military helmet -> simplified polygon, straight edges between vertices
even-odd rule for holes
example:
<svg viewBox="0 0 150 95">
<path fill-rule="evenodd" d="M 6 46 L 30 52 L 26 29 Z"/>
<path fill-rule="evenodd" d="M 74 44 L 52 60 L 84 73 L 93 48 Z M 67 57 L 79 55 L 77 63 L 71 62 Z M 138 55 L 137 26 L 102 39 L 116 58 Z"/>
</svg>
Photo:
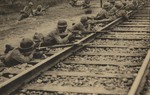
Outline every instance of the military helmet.
<svg viewBox="0 0 150 95">
<path fill-rule="evenodd" d="M 38 5 L 37 8 L 40 9 L 42 8 L 42 5 Z"/>
<path fill-rule="evenodd" d="M 123 3 L 120 1 L 116 1 L 115 3 L 115 7 L 118 8 L 122 8 L 123 7 Z"/>
<path fill-rule="evenodd" d="M 33 6 L 33 2 L 29 2 L 29 5 Z"/>
<path fill-rule="evenodd" d="M 108 0 L 108 2 L 113 3 L 115 3 L 115 0 Z"/>
<path fill-rule="evenodd" d="M 110 8 L 110 3 L 109 2 L 105 2 L 103 5 L 103 8 L 106 9 Z"/>
<path fill-rule="evenodd" d="M 59 20 L 57 24 L 57 27 L 67 27 L 67 21 L 65 20 Z"/>
<path fill-rule="evenodd" d="M 80 20 L 80 22 L 84 23 L 88 21 L 87 17 L 86 16 L 82 16 Z"/>
<path fill-rule="evenodd" d="M 20 43 L 20 49 L 23 50 L 32 50 L 34 47 L 34 43 L 31 39 L 27 38 L 23 38 Z"/>
<path fill-rule="evenodd" d="M 122 3 L 125 7 L 127 4 L 127 2 L 123 0 Z"/>
<path fill-rule="evenodd" d="M 84 13 L 85 11 L 85 14 L 91 14 L 92 13 L 92 9 L 90 8 L 86 8 L 88 9 L 85 9 Z"/>
</svg>

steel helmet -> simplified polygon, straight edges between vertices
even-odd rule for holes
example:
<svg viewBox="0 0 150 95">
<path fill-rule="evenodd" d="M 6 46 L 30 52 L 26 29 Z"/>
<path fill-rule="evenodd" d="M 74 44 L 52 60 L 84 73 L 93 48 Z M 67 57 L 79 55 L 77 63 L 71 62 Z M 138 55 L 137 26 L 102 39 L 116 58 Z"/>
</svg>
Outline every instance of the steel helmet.
<svg viewBox="0 0 150 95">
<path fill-rule="evenodd" d="M 36 32 L 33 37 L 33 41 L 35 42 L 39 42 L 43 40 L 44 38 L 44 37 L 42 33 L 38 33 Z"/>
<path fill-rule="evenodd" d="M 110 3 L 109 2 L 105 2 L 103 5 L 103 8 L 106 9 L 110 8 Z"/>
<path fill-rule="evenodd" d="M 29 5 L 33 6 L 33 2 L 29 2 Z"/>
<path fill-rule="evenodd" d="M 115 3 L 115 7 L 118 8 L 122 8 L 123 7 L 123 3 L 120 1 L 116 1 Z"/>
<path fill-rule="evenodd" d="M 113 3 L 115 3 L 115 0 L 108 0 L 108 2 Z"/>
<path fill-rule="evenodd" d="M 20 43 L 20 49 L 23 50 L 32 50 L 34 47 L 34 43 L 31 39 L 27 38 L 23 38 Z"/>
<path fill-rule="evenodd" d="M 86 8 L 88 9 L 85 9 L 84 13 L 85 11 L 85 14 L 91 14 L 92 13 L 92 9 L 90 8 Z"/>
<path fill-rule="evenodd" d="M 42 8 L 42 5 L 38 5 L 37 8 L 40 9 Z"/>
<path fill-rule="evenodd" d="M 122 3 L 125 7 L 127 3 L 127 2 L 123 0 Z"/>
<path fill-rule="evenodd" d="M 88 21 L 87 17 L 86 16 L 82 16 L 80 20 L 80 22 L 84 23 Z"/>
<path fill-rule="evenodd" d="M 59 20 L 57 24 L 57 27 L 67 27 L 67 21 L 65 20 Z"/>
</svg>

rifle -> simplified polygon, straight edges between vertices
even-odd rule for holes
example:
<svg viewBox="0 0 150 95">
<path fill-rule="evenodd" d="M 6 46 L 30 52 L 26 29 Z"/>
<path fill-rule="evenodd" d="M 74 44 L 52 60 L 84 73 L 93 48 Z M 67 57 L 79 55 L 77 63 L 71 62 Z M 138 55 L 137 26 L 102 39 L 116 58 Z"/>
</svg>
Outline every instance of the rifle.
<svg viewBox="0 0 150 95">
<path fill-rule="evenodd" d="M 50 56 L 54 54 L 55 53 L 57 52 L 50 52 L 49 53 L 50 49 L 55 48 L 60 48 L 69 47 L 77 44 L 71 43 L 69 44 L 61 44 L 55 45 L 44 47 L 38 47 L 35 49 L 35 53 L 34 58 L 38 59 L 43 57 L 43 55 Z"/>
<path fill-rule="evenodd" d="M 51 5 L 47 5 L 44 9 L 44 7 L 42 8 L 42 12 L 46 13 L 46 11 L 50 6 Z"/>
</svg>

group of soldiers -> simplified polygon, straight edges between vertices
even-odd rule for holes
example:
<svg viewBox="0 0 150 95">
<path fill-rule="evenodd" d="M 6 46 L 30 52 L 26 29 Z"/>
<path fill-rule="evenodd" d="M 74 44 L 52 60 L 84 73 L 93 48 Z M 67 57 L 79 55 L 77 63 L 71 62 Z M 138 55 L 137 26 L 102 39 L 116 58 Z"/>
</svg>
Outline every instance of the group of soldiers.
<svg viewBox="0 0 150 95">
<path fill-rule="evenodd" d="M 83 9 L 91 7 L 90 6 L 90 1 L 92 0 L 85 0 L 79 5 L 76 3 L 80 0 L 70 0 L 69 4 L 73 7 L 82 6 Z"/>
<path fill-rule="evenodd" d="M 44 15 L 46 11 L 46 8 L 42 7 L 42 5 L 38 5 L 36 9 L 34 10 L 33 11 L 33 6 L 34 6 L 33 2 L 29 2 L 28 5 L 27 5 L 23 8 L 24 9 L 20 11 L 21 15 L 19 19 L 19 21 L 24 20 L 22 19 L 28 18 L 31 14 L 33 16 L 37 16 Z"/>
<path fill-rule="evenodd" d="M 122 17 L 124 19 L 128 19 L 128 12 L 131 10 L 136 10 L 138 6 L 139 5 L 137 5 L 137 1 L 131 1 L 132 0 L 127 1 L 123 1 L 117 0 L 118 1 L 112 0 L 108 0 L 108 1 L 104 3 L 102 8 L 98 14 L 94 17 L 95 22 L 93 23 L 107 23 L 112 21 L 116 19 L 117 18 Z M 134 2 L 135 2 L 136 2 L 135 4 Z"/>
<path fill-rule="evenodd" d="M 27 5 L 23 8 L 24 9 L 20 11 L 21 15 L 22 16 L 20 16 L 18 21 L 20 21 L 24 19 L 29 17 L 30 15 L 33 16 L 37 16 L 44 15 L 46 13 L 46 9 L 50 8 L 49 7 L 48 5 L 46 8 L 42 7 L 42 5 L 38 5 L 36 9 L 34 10 L 33 11 L 33 6 L 34 6 L 33 2 L 29 2 L 28 5 Z M 82 7 L 85 8 L 89 8 L 90 6 L 90 0 L 84 0 L 83 4 L 82 2 Z M 77 1 L 79 0 L 71 0 L 69 4 L 74 7 L 77 6 Z"/>
<path fill-rule="evenodd" d="M 68 43 L 72 41 L 75 35 L 74 33 L 75 31 L 80 35 L 82 35 L 83 32 L 87 32 L 94 31 L 94 30 L 90 28 L 94 28 L 90 25 L 98 24 L 102 24 L 106 25 L 106 23 L 108 23 L 116 19 L 121 17 L 125 19 L 128 19 L 128 11 L 137 9 L 138 5 L 140 5 L 140 3 L 136 0 L 136 4 L 135 1 L 130 1 L 130 0 L 125 2 L 112 0 L 108 0 L 108 1 L 104 3 L 102 8 L 98 14 L 94 17 L 81 16 L 80 22 L 79 22 L 75 24 L 70 28 L 68 28 L 68 25 L 66 20 L 59 20 L 55 29 L 45 36 L 44 37 L 42 33 L 35 33 L 33 37 L 33 39 L 25 38 L 22 39 L 20 43 L 20 46 L 16 48 L 11 47 L 13 46 L 7 45 L 6 44 L 5 56 L 3 57 L 3 61 L 6 66 L 13 66 L 17 64 L 26 63 L 30 62 L 33 58 L 37 56 L 36 49 L 38 47 L 44 47 L 53 45 L 58 44 L 64 44 Z M 42 57 L 43 55 L 43 53 L 39 53 L 41 54 Z"/>
<path fill-rule="evenodd" d="M 84 17 L 81 17 L 80 22 L 74 25 L 70 28 L 68 28 L 68 25 L 66 20 L 59 20 L 55 29 L 45 36 L 44 37 L 42 33 L 35 33 L 33 37 L 33 39 L 25 38 L 22 39 L 19 47 L 15 48 L 10 45 L 6 45 L 6 48 L 4 58 L 3 56 L 2 60 L 6 66 L 12 66 L 23 63 L 27 63 L 31 61 L 33 58 L 37 58 L 37 56 L 43 57 L 43 56 L 45 57 L 44 53 L 40 51 L 40 52 L 35 50 L 40 47 L 44 47 L 53 45 L 58 44 L 65 44 L 70 42 L 71 40 L 72 42 L 73 35 L 74 37 L 73 31 L 82 31 L 87 32 L 87 27 L 86 29 L 87 22 L 88 20 L 86 16 L 82 16 Z"/>
</svg>

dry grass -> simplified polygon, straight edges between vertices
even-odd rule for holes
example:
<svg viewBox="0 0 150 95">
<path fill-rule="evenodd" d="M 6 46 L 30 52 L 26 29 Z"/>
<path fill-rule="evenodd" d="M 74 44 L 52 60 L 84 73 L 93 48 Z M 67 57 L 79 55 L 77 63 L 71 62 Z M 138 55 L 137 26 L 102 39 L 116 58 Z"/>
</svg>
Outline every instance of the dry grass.
<svg viewBox="0 0 150 95">
<path fill-rule="evenodd" d="M 4 50 L 4 45 L 8 43 L 8 44 L 12 44 L 14 46 L 18 46 L 20 40 L 24 37 L 32 38 L 32 37 L 35 32 L 39 32 L 45 34 L 45 35 L 55 28 L 56 24 L 59 19 L 65 19 L 68 21 L 68 25 L 71 25 L 73 21 L 74 22 L 77 22 L 80 18 L 83 14 L 84 16 L 84 10 L 81 9 L 81 7 L 75 8 L 71 7 L 69 4 L 65 3 L 54 7 L 49 8 L 44 16 L 30 17 L 20 22 L 18 23 L 20 24 L 16 24 L 16 21 L 19 15 L 19 13 L 14 13 L 6 15 L 0 15 L 0 34 L 1 32 L 0 39 L 0 52 L 1 54 Z M 93 0 L 91 3 L 93 11 L 93 12 L 97 13 L 97 12 L 99 8 L 99 0 Z"/>
<path fill-rule="evenodd" d="M 34 7 L 35 7 L 40 4 L 40 5 L 44 6 L 48 6 L 52 7 L 58 4 L 60 4 L 68 2 L 68 0 L 6 0 L 8 1 L 4 0 L 0 0 L 0 15 L 10 14 L 16 12 L 20 11 L 27 3 L 28 5 L 28 2 L 32 1 L 34 3 Z"/>
</svg>

